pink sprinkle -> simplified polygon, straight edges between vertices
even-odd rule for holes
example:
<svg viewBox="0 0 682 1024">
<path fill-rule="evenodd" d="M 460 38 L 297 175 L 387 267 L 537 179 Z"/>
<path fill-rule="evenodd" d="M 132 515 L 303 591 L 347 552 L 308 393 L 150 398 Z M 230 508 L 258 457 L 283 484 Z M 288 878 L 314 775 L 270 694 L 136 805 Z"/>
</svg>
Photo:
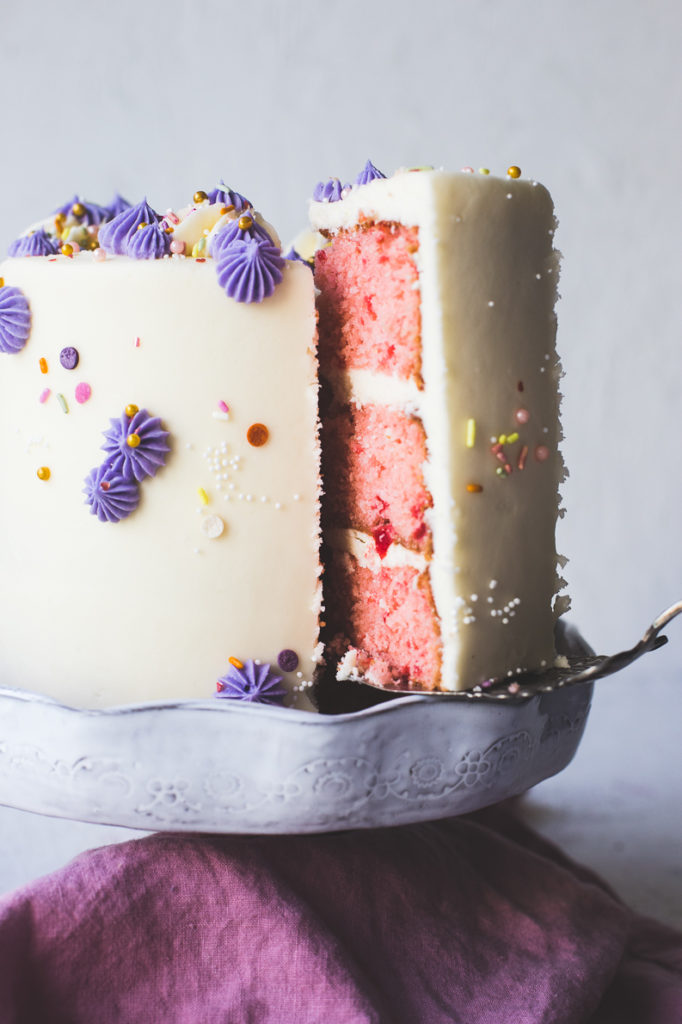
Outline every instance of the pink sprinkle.
<svg viewBox="0 0 682 1024">
<path fill-rule="evenodd" d="M 179 224 L 180 220 L 178 216 L 170 209 L 166 210 L 165 219 L 175 225 Z"/>
<path fill-rule="evenodd" d="M 92 394 L 91 386 L 85 382 L 80 382 L 75 389 L 75 395 L 76 401 L 80 404 L 87 402 L 90 398 Z"/>
<path fill-rule="evenodd" d="M 520 424 L 527 424 L 530 418 L 530 414 L 528 410 L 524 408 L 520 408 L 515 412 L 515 417 L 516 421 Z"/>
<path fill-rule="evenodd" d="M 41 393 L 39 397 L 40 403 L 44 403 L 47 399 L 51 393 L 51 388 L 45 388 Z"/>
<path fill-rule="evenodd" d="M 140 347 L 141 341 L 139 336 L 137 336 L 135 342 L 135 347 L 138 348 Z"/>
<path fill-rule="evenodd" d="M 94 250 L 93 255 L 93 260 L 100 262 L 106 260 L 106 251 L 101 247 Z"/>
<path fill-rule="evenodd" d="M 550 452 L 548 447 L 543 445 L 538 445 L 535 449 L 535 459 L 540 462 L 546 461 L 549 457 Z"/>
<path fill-rule="evenodd" d="M 73 252 L 73 254 L 80 252 L 80 246 L 77 242 L 73 241 L 69 244 L 71 244 Z"/>
<path fill-rule="evenodd" d="M 229 406 L 222 400 L 218 401 L 218 406 L 221 411 L 227 414 L 230 410 L 229 411 Z"/>
<path fill-rule="evenodd" d="M 183 254 L 185 251 L 185 242 L 183 241 L 174 239 L 170 244 L 170 251 L 175 254 Z"/>
<path fill-rule="evenodd" d="M 469 173 L 474 173 L 474 168 L 470 166 L 466 166 L 461 168 L 462 172 Z"/>
</svg>

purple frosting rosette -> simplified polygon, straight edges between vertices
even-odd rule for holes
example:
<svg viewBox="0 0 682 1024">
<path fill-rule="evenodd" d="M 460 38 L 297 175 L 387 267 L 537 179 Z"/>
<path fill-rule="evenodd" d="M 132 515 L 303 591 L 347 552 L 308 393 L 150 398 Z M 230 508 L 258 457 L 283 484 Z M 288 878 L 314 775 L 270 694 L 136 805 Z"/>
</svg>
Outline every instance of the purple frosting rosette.
<svg viewBox="0 0 682 1024">
<path fill-rule="evenodd" d="M 26 235 L 21 236 L 13 241 L 9 247 L 8 252 L 9 257 L 42 256 L 56 255 L 60 250 L 60 243 L 56 238 L 52 237 L 42 227 Z"/>
<path fill-rule="evenodd" d="M 9 286 L 0 287 L 0 352 L 11 354 L 19 352 L 25 345 L 30 334 L 31 326 L 31 312 L 27 299 L 19 288 Z"/>
<path fill-rule="evenodd" d="M 271 665 L 267 663 L 258 663 L 253 660 L 249 659 L 239 668 L 231 663 L 225 675 L 218 680 L 218 689 L 215 695 L 218 698 L 238 700 L 242 701 L 277 705 L 283 703 L 287 692 L 282 685 L 282 676 L 276 674 Z"/>
<path fill-rule="evenodd" d="M 90 506 L 90 510 L 101 522 L 119 522 L 137 509 L 140 499 L 140 488 L 135 480 L 126 478 L 114 470 L 110 464 L 106 462 L 100 466 L 91 470 L 86 478 L 83 492 L 86 496 L 86 504 Z"/>
<path fill-rule="evenodd" d="M 112 219 L 101 226 L 98 237 L 99 245 L 108 253 L 120 255 L 126 255 L 128 245 L 134 234 L 141 225 L 157 224 L 161 218 L 149 205 L 145 198 L 137 205 L 124 209 Z"/>
<path fill-rule="evenodd" d="M 152 417 L 146 409 L 136 411 L 131 418 L 125 413 L 120 418 L 110 419 L 111 427 L 104 431 L 105 443 L 102 448 L 108 455 L 107 462 L 118 475 L 140 482 L 156 473 L 165 463 L 170 448 L 168 440 L 169 434 L 161 425 L 160 417 Z"/>
</svg>

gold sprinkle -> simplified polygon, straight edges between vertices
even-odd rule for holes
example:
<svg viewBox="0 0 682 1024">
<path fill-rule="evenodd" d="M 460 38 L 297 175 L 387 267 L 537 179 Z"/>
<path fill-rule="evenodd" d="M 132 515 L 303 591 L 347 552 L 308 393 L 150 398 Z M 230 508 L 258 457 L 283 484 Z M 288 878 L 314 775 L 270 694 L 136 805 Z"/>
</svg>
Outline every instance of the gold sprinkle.
<svg viewBox="0 0 682 1024">
<path fill-rule="evenodd" d="M 128 418 L 132 418 L 139 410 L 138 406 L 134 404 L 130 404 L 125 407 L 125 414 Z"/>
<path fill-rule="evenodd" d="M 209 198 L 206 192 L 202 190 L 198 190 L 194 193 L 193 200 L 195 204 L 200 204 L 204 202 Z"/>
<path fill-rule="evenodd" d="M 521 176 L 521 169 L 515 165 L 511 165 L 507 170 L 507 174 L 510 178 L 517 179 Z"/>
<path fill-rule="evenodd" d="M 85 215 L 86 211 L 85 206 L 81 203 L 77 201 L 72 207 L 71 211 L 76 218 L 81 218 Z"/>
<path fill-rule="evenodd" d="M 238 223 L 239 229 L 243 231 L 249 230 L 253 225 L 253 219 L 248 215 L 243 215 L 239 218 Z"/>
<path fill-rule="evenodd" d="M 228 660 L 231 665 L 237 669 L 240 670 L 244 668 L 244 664 L 236 657 L 229 657 Z"/>
<path fill-rule="evenodd" d="M 137 226 L 136 230 L 139 231 L 147 227 L 148 226 L 147 222 L 142 222 Z"/>
<path fill-rule="evenodd" d="M 45 466 L 40 466 L 37 471 L 37 475 L 39 479 L 45 481 L 49 480 L 51 473 L 49 467 Z"/>
<path fill-rule="evenodd" d="M 61 253 L 65 256 L 72 256 L 74 251 L 72 244 L 66 243 L 61 246 Z"/>
<path fill-rule="evenodd" d="M 466 448 L 473 448 L 475 444 L 476 432 L 476 423 L 475 419 L 471 418 L 467 420 L 466 427 Z"/>
<path fill-rule="evenodd" d="M 0 277 L 0 288 L 4 287 L 5 284 L 4 279 L 5 278 Z"/>
<path fill-rule="evenodd" d="M 126 441 L 127 445 L 132 448 L 135 448 L 139 446 L 141 442 L 141 437 L 136 433 L 132 433 L 126 437 Z"/>
</svg>

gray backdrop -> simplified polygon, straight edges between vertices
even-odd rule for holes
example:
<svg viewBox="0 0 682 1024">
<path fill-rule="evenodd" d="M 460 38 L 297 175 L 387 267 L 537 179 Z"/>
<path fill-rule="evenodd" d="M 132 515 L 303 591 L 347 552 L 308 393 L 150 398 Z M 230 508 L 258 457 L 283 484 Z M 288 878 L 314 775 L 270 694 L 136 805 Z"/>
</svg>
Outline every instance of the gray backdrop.
<svg viewBox="0 0 682 1024">
<path fill-rule="evenodd" d="M 679 40 L 682 8 L 669 0 L 420 0 L 348 0 L 334 4 L 320 0 L 166 0 L 13 4 L 3 0 L 0 63 L 3 88 L 0 175 L 0 251 L 24 227 L 75 193 L 106 203 L 116 189 L 135 202 L 145 194 L 156 208 L 181 205 L 198 188 L 211 188 L 219 176 L 249 196 L 287 240 L 306 222 L 306 201 L 316 180 L 331 174 L 351 178 L 369 157 L 387 173 L 400 165 L 485 166 L 500 174 L 513 162 L 551 188 L 560 219 L 557 245 L 563 252 L 559 343 L 565 368 L 564 449 L 571 476 L 563 489 L 568 514 L 560 527 L 559 547 L 567 556 L 573 619 L 598 651 L 610 652 L 632 644 L 656 613 L 682 596 L 682 548 L 677 535 L 682 488 L 679 401 L 681 387 L 682 239 Z M 561 778 L 538 787 L 526 811 L 535 824 L 610 876 L 630 901 L 681 923 L 679 794 L 682 764 L 678 736 L 682 625 L 672 624 L 670 646 L 598 688 L 598 701 L 579 757 Z M 80 848 L 120 838 L 120 831 L 46 820 L 0 808 L 0 892 L 56 866 Z"/>
</svg>

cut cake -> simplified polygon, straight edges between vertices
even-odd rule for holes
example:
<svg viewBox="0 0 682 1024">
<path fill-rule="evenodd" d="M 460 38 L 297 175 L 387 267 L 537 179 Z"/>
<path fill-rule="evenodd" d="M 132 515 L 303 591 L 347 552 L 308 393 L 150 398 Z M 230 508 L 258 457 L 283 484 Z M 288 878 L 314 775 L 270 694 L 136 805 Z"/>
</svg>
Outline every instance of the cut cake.
<svg viewBox="0 0 682 1024">
<path fill-rule="evenodd" d="M 482 172 L 402 171 L 387 179 L 369 163 L 355 186 L 342 186 L 336 178 L 318 186 L 311 208 L 311 227 L 327 239 L 314 258 L 319 314 L 323 468 L 323 532 L 328 551 L 324 590 L 327 644 L 339 679 L 354 679 L 396 689 L 461 690 L 551 665 L 555 658 L 553 630 L 561 604 L 554 537 L 563 464 L 559 449 L 559 367 L 555 346 L 558 255 L 553 246 L 555 219 L 549 192 L 513 167 L 501 178 Z"/>
</svg>

